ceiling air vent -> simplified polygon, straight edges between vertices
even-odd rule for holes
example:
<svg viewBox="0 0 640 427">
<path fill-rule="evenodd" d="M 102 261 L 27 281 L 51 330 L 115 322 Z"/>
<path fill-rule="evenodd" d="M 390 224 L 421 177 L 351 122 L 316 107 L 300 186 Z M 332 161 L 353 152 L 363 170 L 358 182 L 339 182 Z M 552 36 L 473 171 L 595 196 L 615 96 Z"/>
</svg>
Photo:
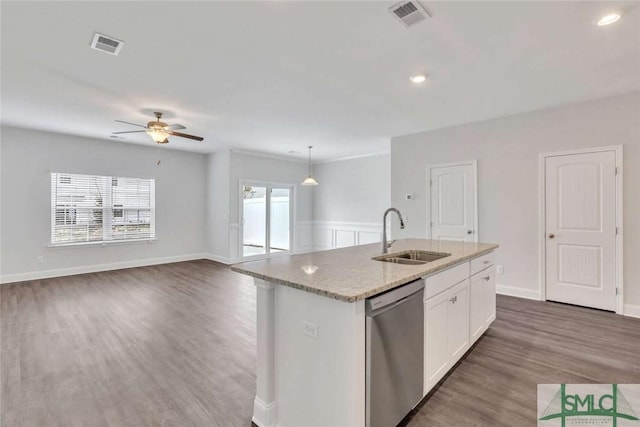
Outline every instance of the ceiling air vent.
<svg viewBox="0 0 640 427">
<path fill-rule="evenodd" d="M 108 53 L 114 55 L 118 55 L 120 52 L 124 44 L 124 42 L 102 34 L 96 33 L 91 44 L 91 48 Z"/>
<path fill-rule="evenodd" d="M 406 27 L 409 27 L 430 17 L 429 13 L 423 8 L 420 5 L 417 1 L 413 0 L 414 1 L 404 1 L 395 5 L 388 10 Z"/>
</svg>

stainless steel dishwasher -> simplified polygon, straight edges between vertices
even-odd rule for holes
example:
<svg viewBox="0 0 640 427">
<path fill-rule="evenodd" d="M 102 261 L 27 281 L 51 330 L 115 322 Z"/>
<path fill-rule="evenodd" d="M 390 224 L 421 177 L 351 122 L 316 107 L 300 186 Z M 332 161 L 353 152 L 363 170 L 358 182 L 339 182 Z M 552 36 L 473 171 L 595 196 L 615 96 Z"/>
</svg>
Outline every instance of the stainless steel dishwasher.
<svg viewBox="0 0 640 427">
<path fill-rule="evenodd" d="M 423 398 L 424 334 L 424 281 L 421 279 L 366 300 L 366 427 L 392 427 L 397 425 L 415 406 Z"/>
</svg>

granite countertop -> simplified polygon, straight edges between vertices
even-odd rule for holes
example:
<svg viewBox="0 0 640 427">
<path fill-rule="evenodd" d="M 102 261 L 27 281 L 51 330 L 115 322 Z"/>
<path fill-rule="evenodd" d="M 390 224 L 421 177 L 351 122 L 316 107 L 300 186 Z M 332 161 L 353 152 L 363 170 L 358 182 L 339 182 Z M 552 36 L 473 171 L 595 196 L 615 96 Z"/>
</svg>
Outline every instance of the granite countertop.
<svg viewBox="0 0 640 427">
<path fill-rule="evenodd" d="M 347 302 L 353 302 L 370 297 L 411 281 L 437 272 L 461 262 L 487 253 L 497 248 L 498 244 L 482 243 L 472 243 L 418 239 L 397 240 L 389 250 L 390 255 L 412 249 L 452 254 L 447 257 L 421 265 L 408 265 L 372 260 L 380 255 L 381 247 L 379 243 L 279 257 L 264 260 L 244 262 L 232 265 L 231 269 L 237 272 L 279 284 Z"/>
</svg>

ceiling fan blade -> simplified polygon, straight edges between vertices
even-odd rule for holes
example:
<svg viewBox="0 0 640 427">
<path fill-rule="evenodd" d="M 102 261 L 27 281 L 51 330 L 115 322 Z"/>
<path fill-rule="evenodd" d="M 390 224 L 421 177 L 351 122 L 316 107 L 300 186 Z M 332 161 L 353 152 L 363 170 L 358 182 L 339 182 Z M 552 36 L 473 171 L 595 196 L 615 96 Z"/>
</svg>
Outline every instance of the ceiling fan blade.
<svg viewBox="0 0 640 427">
<path fill-rule="evenodd" d="M 178 132 L 169 131 L 168 133 L 171 135 L 181 137 L 195 140 L 199 141 L 203 141 L 204 138 L 187 134 L 182 133 Z"/>
<path fill-rule="evenodd" d="M 166 127 L 168 131 L 169 130 L 172 131 L 186 129 L 186 127 L 180 124 L 174 124 Z"/>
<path fill-rule="evenodd" d="M 112 132 L 112 134 L 121 134 L 138 133 L 143 133 L 147 131 L 145 130 L 142 130 L 138 131 L 126 131 L 116 132 Z"/>
<path fill-rule="evenodd" d="M 142 128 L 147 128 L 147 126 L 142 125 L 133 123 L 120 120 L 114 120 L 117 122 L 131 125 L 135 126 L 144 127 Z"/>
</svg>

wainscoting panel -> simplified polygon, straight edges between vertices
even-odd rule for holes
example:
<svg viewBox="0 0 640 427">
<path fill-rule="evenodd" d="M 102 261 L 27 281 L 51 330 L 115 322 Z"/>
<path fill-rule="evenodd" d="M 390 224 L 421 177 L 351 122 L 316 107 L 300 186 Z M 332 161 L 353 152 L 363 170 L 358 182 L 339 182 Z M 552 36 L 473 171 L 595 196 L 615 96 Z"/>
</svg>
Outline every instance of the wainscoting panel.
<svg viewBox="0 0 640 427">
<path fill-rule="evenodd" d="M 315 221 L 313 228 L 313 245 L 315 250 L 321 250 L 367 244 L 377 243 L 381 241 L 382 231 L 382 225 L 374 223 L 333 222 L 323 221 Z"/>
<path fill-rule="evenodd" d="M 381 231 L 377 232 L 363 231 L 359 231 L 358 234 L 358 244 L 360 245 L 373 243 L 377 243 L 381 242 Z"/>
<path fill-rule="evenodd" d="M 296 224 L 296 244 L 295 249 L 296 253 L 308 252 L 313 250 L 314 246 L 314 230 L 312 221 L 298 221 Z"/>
<path fill-rule="evenodd" d="M 337 229 L 339 230 L 335 230 L 335 239 L 337 248 L 355 246 L 356 244 L 356 231 L 352 230 L 343 230 Z"/>
<path fill-rule="evenodd" d="M 316 224 L 315 223 L 313 231 L 313 244 L 314 248 L 323 249 L 329 249 L 334 248 L 334 236 L 335 230 L 328 228 L 322 227 Z"/>
</svg>

